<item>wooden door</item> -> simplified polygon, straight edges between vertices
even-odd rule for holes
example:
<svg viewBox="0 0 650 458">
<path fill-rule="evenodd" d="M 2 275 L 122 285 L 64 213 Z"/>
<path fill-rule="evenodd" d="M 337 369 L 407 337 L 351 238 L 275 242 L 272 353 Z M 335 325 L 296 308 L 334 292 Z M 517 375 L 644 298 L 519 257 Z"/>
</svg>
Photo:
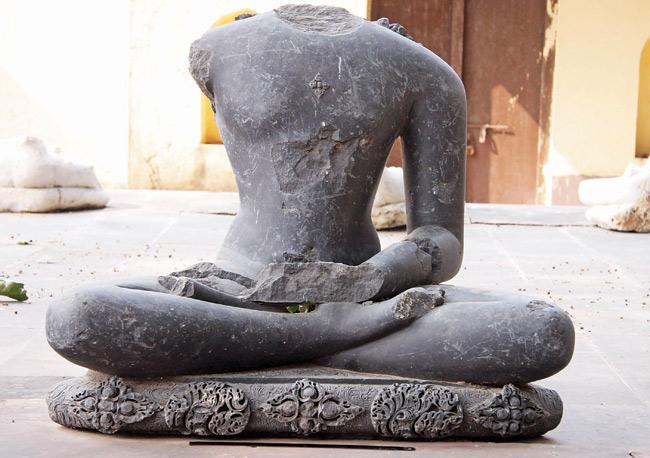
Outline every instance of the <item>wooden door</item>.
<svg viewBox="0 0 650 458">
<path fill-rule="evenodd" d="M 546 12 L 546 0 L 466 0 L 463 62 L 465 71 L 463 77 L 468 99 L 468 119 L 467 200 L 471 202 L 536 203 L 538 181 L 540 126 L 543 52 Z"/>
<path fill-rule="evenodd" d="M 396 22 L 406 27 L 409 34 L 417 41 L 427 47 L 452 66 L 458 74 L 462 75 L 463 55 L 463 34 L 464 0 L 369 0 L 370 17 L 373 21 L 383 17 L 388 18 L 391 23 Z M 401 166 L 402 162 L 401 140 L 397 139 L 392 148 L 386 166 Z"/>
<path fill-rule="evenodd" d="M 372 19 L 386 17 L 405 26 L 411 35 L 446 61 L 462 76 L 466 89 L 468 101 L 468 147 L 466 200 L 471 202 L 514 203 L 539 203 L 543 198 L 543 185 L 541 169 L 546 156 L 550 83 L 552 68 L 552 48 L 544 49 L 546 28 L 550 20 L 547 16 L 547 5 L 555 6 L 554 0 L 371 0 L 370 15 Z M 401 164 L 401 151 L 394 147 L 388 165 Z"/>
</svg>

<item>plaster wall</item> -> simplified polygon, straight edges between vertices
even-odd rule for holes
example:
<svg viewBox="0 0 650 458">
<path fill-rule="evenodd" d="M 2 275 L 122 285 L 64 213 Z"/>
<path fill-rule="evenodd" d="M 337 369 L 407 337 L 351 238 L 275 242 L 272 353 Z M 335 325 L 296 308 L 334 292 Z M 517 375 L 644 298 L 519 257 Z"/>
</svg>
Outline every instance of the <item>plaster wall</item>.
<svg viewBox="0 0 650 458">
<path fill-rule="evenodd" d="M 101 183 L 110 187 L 125 187 L 127 183 L 128 143 L 128 29 L 129 5 L 128 0 L 98 1 L 71 0 L 0 0 L 0 139 L 26 135 L 42 137 L 48 145 L 61 147 L 65 159 L 93 165 Z"/>
<path fill-rule="evenodd" d="M 634 160 L 636 147 L 637 111 L 639 92 L 639 65 L 643 46 L 650 36 L 650 3 L 646 0 L 560 0 L 556 26 L 557 34 L 551 117 L 549 160 L 545 168 L 546 179 L 557 182 L 563 180 L 576 183 L 583 176 L 612 176 L 622 173 L 626 165 Z"/>
</svg>

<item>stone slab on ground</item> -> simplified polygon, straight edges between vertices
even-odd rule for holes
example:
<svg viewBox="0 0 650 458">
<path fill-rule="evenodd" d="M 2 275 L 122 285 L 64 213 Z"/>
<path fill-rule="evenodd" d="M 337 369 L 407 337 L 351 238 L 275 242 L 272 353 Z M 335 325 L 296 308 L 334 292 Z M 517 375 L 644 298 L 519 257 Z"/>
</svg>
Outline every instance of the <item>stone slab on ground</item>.
<svg viewBox="0 0 650 458">
<path fill-rule="evenodd" d="M 650 274 L 650 235 L 607 231 L 581 225 L 557 226 L 558 222 L 568 221 L 565 207 L 539 208 L 539 216 L 526 206 L 521 210 L 532 226 L 522 225 L 515 205 L 501 211 L 493 206 L 484 207 L 499 224 L 477 223 L 486 219 L 476 218 L 466 225 L 466 258 L 460 273 L 450 284 L 534 295 L 553 301 L 572 315 L 576 329 L 576 352 L 570 365 L 560 373 L 538 383 L 558 391 L 564 401 L 564 418 L 557 428 L 540 438 L 511 443 L 458 441 L 425 443 L 309 439 L 309 444 L 407 445 L 416 451 L 349 450 L 221 446 L 189 447 L 190 438 L 113 436 L 66 429 L 50 421 L 44 396 L 57 381 L 85 374 L 85 369 L 63 360 L 48 347 L 44 331 L 45 301 L 67 289 L 89 282 L 179 270 L 200 261 L 212 261 L 233 217 L 203 210 L 228 208 L 233 196 L 199 192 L 111 191 L 111 204 L 107 209 L 67 213 L 41 214 L 0 214 L 0 274 L 25 283 L 30 299 L 27 303 L 0 302 L 0 449 L 3 456 L 55 457 L 119 456 L 124 457 L 175 456 L 282 457 L 292 456 L 403 457 L 513 457 L 582 456 L 587 457 L 650 456 Z M 384 246 L 402 238 L 406 233 L 396 230 L 379 233 Z M 302 439 L 273 439 L 267 441 L 305 443 Z M 482 211 L 482 205 L 470 204 L 469 213 Z"/>
<path fill-rule="evenodd" d="M 100 189 L 66 187 L 36 189 L 28 188 L 0 188 L 0 212 L 23 212 L 40 213 L 86 209 L 93 209 L 105 207 L 109 199 L 108 195 L 104 190 Z"/>
<path fill-rule="evenodd" d="M 591 224 L 584 215 L 585 207 L 579 206 L 557 206 L 549 207 L 534 205 L 490 204 L 483 204 L 467 203 L 466 210 L 472 223 L 489 224 L 495 224 L 545 226 L 590 226 Z"/>
</svg>

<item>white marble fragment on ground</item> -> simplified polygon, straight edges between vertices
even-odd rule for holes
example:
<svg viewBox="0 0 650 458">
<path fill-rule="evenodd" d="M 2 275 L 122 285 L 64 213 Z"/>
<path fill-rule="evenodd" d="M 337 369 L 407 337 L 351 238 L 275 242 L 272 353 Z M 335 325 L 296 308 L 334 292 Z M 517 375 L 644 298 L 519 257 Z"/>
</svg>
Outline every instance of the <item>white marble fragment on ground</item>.
<svg viewBox="0 0 650 458">
<path fill-rule="evenodd" d="M 0 212 L 28 212 L 39 213 L 59 211 L 104 208 L 108 202 L 109 198 L 107 193 L 100 189 L 94 189 L 74 187 L 42 188 L 22 188 L 0 187 Z"/>
<path fill-rule="evenodd" d="M 603 178 L 584 180 L 579 187 L 579 198 L 583 204 L 592 205 L 586 212 L 587 219 L 598 227 L 612 230 L 636 232 L 650 232 L 650 160 L 642 167 L 630 163 L 622 176 L 613 178 Z"/>
<path fill-rule="evenodd" d="M 103 191 L 95 175 L 92 167 L 80 165 L 65 161 L 58 155 L 58 151 L 49 151 L 43 141 L 35 137 L 23 137 L 0 141 L 0 212 L 50 212 L 64 210 L 73 210 L 105 207 L 109 199 L 108 194 Z"/>
<path fill-rule="evenodd" d="M 650 194 L 648 194 L 645 199 L 631 204 L 620 204 L 595 206 L 588 209 L 586 213 L 587 219 L 597 226 L 607 229 L 619 231 L 646 233 L 650 232 Z"/>
<path fill-rule="evenodd" d="M 643 168 L 633 163 L 629 165 L 622 176 L 611 178 L 597 178 L 585 180 L 580 183 L 578 191 L 580 201 L 586 205 L 607 205 L 633 203 L 641 199 L 650 192 L 650 162 L 649 160 Z"/>
<path fill-rule="evenodd" d="M 379 230 L 406 226 L 405 201 L 403 171 L 401 167 L 388 167 L 384 169 L 378 188 L 372 210 L 372 217 L 373 225 Z"/>
<path fill-rule="evenodd" d="M 58 150 L 50 151 L 41 139 L 34 137 L 22 137 L 18 138 L 0 141 L 0 187 L 8 188 L 12 187 L 21 188 L 51 188 L 55 187 L 84 188 L 101 188 L 92 167 L 79 165 L 63 160 L 58 154 Z"/>
</svg>

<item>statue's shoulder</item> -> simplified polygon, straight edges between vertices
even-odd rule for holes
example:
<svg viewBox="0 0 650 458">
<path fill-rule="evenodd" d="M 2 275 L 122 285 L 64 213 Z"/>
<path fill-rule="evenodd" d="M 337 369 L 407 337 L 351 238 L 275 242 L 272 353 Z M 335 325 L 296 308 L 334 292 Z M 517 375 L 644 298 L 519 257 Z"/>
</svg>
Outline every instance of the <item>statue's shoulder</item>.
<svg viewBox="0 0 650 458">
<path fill-rule="evenodd" d="M 439 70 L 446 73 L 448 65 L 433 52 L 420 43 L 413 37 L 409 33 L 405 27 L 398 23 L 392 23 L 389 19 L 384 17 L 374 21 L 367 21 L 366 33 L 374 35 L 371 43 L 384 49 L 395 56 L 400 56 L 403 61 L 412 63 L 413 66 L 425 67 L 429 70 Z"/>
<path fill-rule="evenodd" d="M 370 22 L 370 26 L 366 28 L 367 32 L 373 35 L 372 44 L 382 48 L 387 61 L 391 63 L 402 74 L 408 75 L 409 85 L 413 91 L 430 93 L 432 88 L 437 88 L 441 86 L 448 86 L 455 92 L 464 94 L 463 84 L 460 78 L 450 65 L 446 63 L 443 59 L 410 36 L 407 29 L 397 23 L 391 23 L 386 17 Z"/>
<path fill-rule="evenodd" d="M 226 48 L 231 50 L 236 46 L 237 42 L 246 41 L 246 35 L 250 35 L 254 33 L 253 26 L 249 24 L 245 24 L 245 19 L 250 21 L 251 15 L 241 15 L 235 22 L 228 24 L 209 30 L 191 44 L 189 52 L 189 70 L 192 76 L 201 90 L 208 98 L 212 98 L 209 81 L 211 64 L 214 58 L 223 55 Z"/>
<path fill-rule="evenodd" d="M 192 44 L 197 47 L 208 48 L 214 52 L 222 49 L 225 50 L 236 47 L 238 43 L 243 43 L 245 47 L 247 40 L 258 39 L 273 32 L 274 26 L 273 22 L 274 16 L 274 12 L 271 11 L 259 14 L 242 14 L 236 17 L 234 22 L 233 22 L 216 27 L 207 31 Z"/>
</svg>

